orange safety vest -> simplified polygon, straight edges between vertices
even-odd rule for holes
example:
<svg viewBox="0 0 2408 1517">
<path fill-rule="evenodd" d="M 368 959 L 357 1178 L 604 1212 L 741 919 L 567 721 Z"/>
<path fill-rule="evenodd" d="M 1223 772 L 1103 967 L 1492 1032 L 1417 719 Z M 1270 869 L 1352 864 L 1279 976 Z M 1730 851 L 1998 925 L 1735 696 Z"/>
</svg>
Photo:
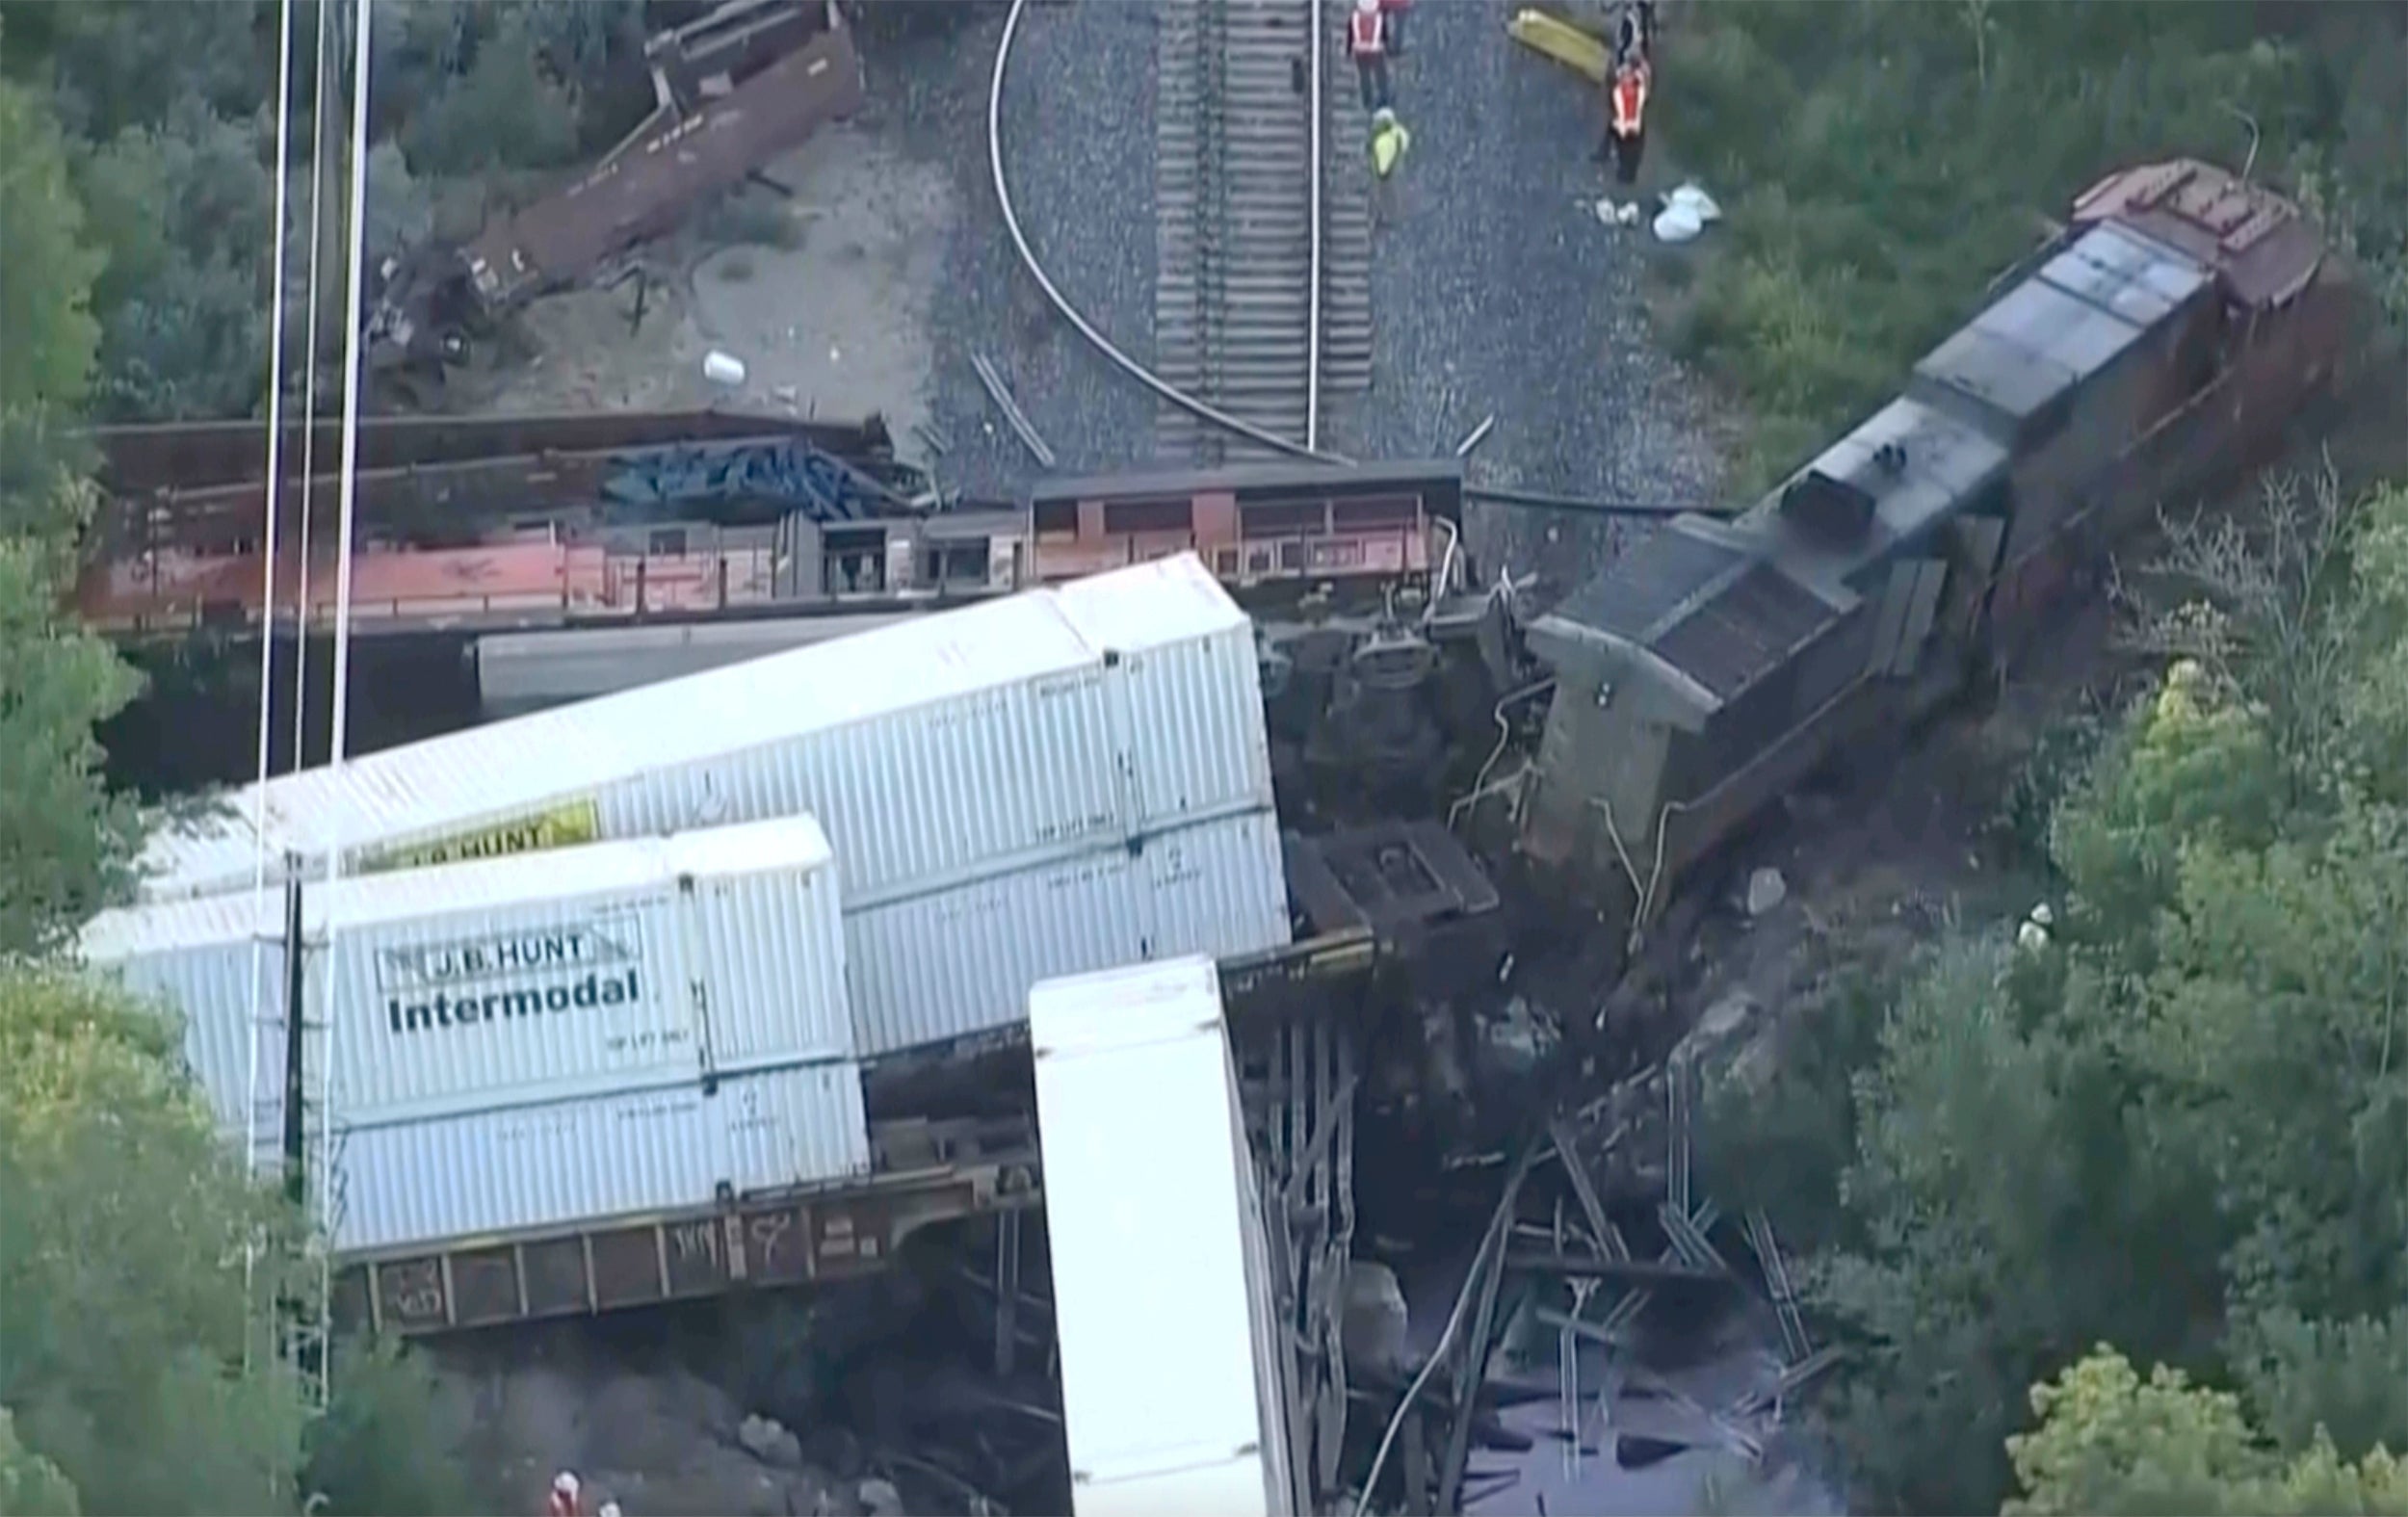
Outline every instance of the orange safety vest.
<svg viewBox="0 0 2408 1517">
<path fill-rule="evenodd" d="M 1611 93 L 1612 128 L 1615 135 L 1625 137 L 1636 136 L 1642 129 L 1647 89 L 1643 74 L 1637 69 L 1624 71 L 1616 80 Z"/>
<path fill-rule="evenodd" d="M 1383 16 L 1378 11 L 1367 12 L 1358 10 L 1349 14 L 1349 46 L 1351 54 L 1358 59 L 1381 56 L 1384 50 Z"/>
</svg>

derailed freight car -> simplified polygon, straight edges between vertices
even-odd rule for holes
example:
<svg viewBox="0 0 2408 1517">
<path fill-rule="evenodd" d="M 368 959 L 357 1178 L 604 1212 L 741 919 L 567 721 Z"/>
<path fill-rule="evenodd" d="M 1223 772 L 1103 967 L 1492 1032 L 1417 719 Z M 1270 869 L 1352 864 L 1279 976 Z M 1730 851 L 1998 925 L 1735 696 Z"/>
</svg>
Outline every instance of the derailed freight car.
<svg viewBox="0 0 2408 1517">
<path fill-rule="evenodd" d="M 1002 1029 L 1021 1021 L 1028 986 L 1042 980 L 1187 955 L 1236 958 L 1288 946 L 1291 923 L 1277 819 L 1265 809 L 1152 835 L 1134 848 L 1108 847 L 941 893 L 898 902 L 848 914 L 855 1038 L 864 1060 Z"/>
<path fill-rule="evenodd" d="M 1077 1517 L 1171 1513 L 1284 1514 L 1301 1509 L 1291 1453 L 1285 1334 L 1274 1287 L 1259 1179 L 1244 1126 L 1216 966 L 1200 956 L 1037 983 L 1027 995 L 1062 1382 L 1063 1420 Z"/>
<path fill-rule="evenodd" d="M 2300 407 L 2342 379 L 2354 353 L 2363 293 L 2292 204 L 2215 168 L 2186 160 L 2112 174 L 2075 202 L 2068 231 L 2041 250 L 1978 316 L 1917 365 L 1904 392 L 1739 517 L 1681 516 L 1533 624 L 1530 644 L 1558 674 L 1521 829 L 1526 852 L 1569 867 L 1643 926 L 1686 870 L 1805 775 L 1872 732 L 1901 728 L 1963 688 L 1972 673 L 2046 633 L 2056 597 L 2170 493 L 2200 487 L 2269 454 Z"/>
<path fill-rule="evenodd" d="M 1270 766 L 1251 621 L 1191 554 L 1058 588 L 1036 590 L 366 756 L 341 769 L 301 771 L 234 794 L 222 816 L 160 830 L 144 857 L 145 898 L 162 901 L 249 888 L 257 847 L 251 813 L 263 804 L 272 871 L 292 853 L 314 877 L 338 848 L 353 874 L 810 812 L 827 828 L 853 910 L 1142 839 L 1155 832 L 1271 807 Z"/>
<path fill-rule="evenodd" d="M 722 1188 L 739 1194 L 863 1174 L 870 1147 L 848 995 L 841 904 L 827 839 L 808 816 L 738 827 L 353 879 L 303 891 L 300 1051 L 312 1128 L 321 1079 L 335 1118 L 336 1248 L 349 1251 L 434 1242 L 503 1227 L 537 1228 L 711 1202 Z M 288 1002 L 283 902 L 243 894 L 103 913 L 78 943 L 84 961 L 166 1005 L 183 1019 L 185 1059 L 224 1132 L 271 1164 L 284 1137 Z"/>
<path fill-rule="evenodd" d="M 346 1121 L 366 1125 L 403 1122 L 776 1065 L 851 1059 L 854 1051 L 839 885 L 825 835 L 810 816 L 794 816 L 740 826 L 341 880 L 304 888 L 301 922 L 305 1058 L 314 1070 L 327 1028 L 336 1028 L 331 1095 Z M 80 957 L 183 1014 L 188 1060 L 228 1131 L 253 1127 L 252 1071 L 285 1066 L 286 914 L 282 892 L 244 893 L 102 912 L 79 936 Z"/>
</svg>

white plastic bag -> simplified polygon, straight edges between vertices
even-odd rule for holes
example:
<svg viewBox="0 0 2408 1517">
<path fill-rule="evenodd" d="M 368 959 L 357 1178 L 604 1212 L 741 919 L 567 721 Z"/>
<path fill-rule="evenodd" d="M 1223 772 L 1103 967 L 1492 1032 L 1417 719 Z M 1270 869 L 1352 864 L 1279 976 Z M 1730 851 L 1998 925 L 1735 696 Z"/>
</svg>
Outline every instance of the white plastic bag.
<svg viewBox="0 0 2408 1517">
<path fill-rule="evenodd" d="M 1704 222 L 1693 208 L 1680 203 L 1670 203 L 1654 219 L 1653 231 L 1659 241 L 1668 244 L 1684 244 L 1696 238 L 1702 231 Z"/>
<path fill-rule="evenodd" d="M 1701 224 L 1711 223 L 1721 219 L 1722 213 L 1717 203 L 1703 189 L 1693 183 L 1685 183 L 1673 191 L 1667 197 L 1668 205 L 1684 206 L 1693 213 Z"/>
</svg>

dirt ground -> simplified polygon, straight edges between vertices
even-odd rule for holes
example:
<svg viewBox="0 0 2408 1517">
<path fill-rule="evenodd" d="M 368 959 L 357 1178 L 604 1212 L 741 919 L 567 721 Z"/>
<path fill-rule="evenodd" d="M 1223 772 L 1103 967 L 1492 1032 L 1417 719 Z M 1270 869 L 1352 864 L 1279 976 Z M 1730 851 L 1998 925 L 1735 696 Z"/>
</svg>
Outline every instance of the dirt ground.
<svg viewBox="0 0 2408 1517">
<path fill-rule="evenodd" d="M 793 415 L 882 413 L 900 439 L 928 418 L 931 353 L 929 315 L 956 205 L 946 175 L 849 124 L 823 131 L 765 170 L 793 196 L 758 186 L 745 190 L 736 212 L 704 213 L 677 234 L 646 246 L 635 266 L 645 275 L 641 323 L 635 281 L 557 293 L 532 303 L 486 354 L 451 379 L 444 408 L 458 412 L 650 409 L 723 404 Z M 746 370 L 743 383 L 724 387 L 704 378 L 704 360 L 714 350 L 737 358 Z"/>
</svg>

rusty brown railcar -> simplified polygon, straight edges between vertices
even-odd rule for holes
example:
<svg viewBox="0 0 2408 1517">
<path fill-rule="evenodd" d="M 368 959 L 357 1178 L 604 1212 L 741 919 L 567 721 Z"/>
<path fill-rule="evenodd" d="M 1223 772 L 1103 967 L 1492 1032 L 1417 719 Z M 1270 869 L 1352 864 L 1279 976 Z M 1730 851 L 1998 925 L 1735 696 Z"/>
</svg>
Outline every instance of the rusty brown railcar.
<svg viewBox="0 0 2408 1517">
<path fill-rule="evenodd" d="M 485 231 L 462 251 L 468 279 L 481 306 L 490 314 L 588 276 L 609 259 L 673 227 L 709 197 L 731 189 L 822 126 L 860 109 L 864 83 L 851 34 L 833 0 L 814 0 L 801 7 L 766 13 L 759 26 L 783 28 L 729 46 L 722 71 L 691 81 L 705 102 L 689 114 L 666 102 L 644 128 L 576 181 Z"/>
</svg>

